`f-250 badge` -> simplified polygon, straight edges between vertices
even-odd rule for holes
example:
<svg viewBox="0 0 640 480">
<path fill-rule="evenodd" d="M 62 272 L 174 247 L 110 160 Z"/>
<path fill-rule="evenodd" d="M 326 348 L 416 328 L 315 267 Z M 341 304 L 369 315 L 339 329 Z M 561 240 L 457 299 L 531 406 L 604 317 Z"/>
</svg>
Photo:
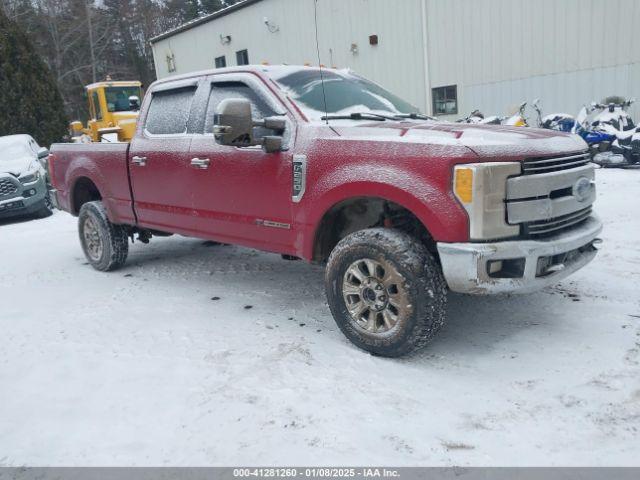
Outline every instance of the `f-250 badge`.
<svg viewBox="0 0 640 480">
<path fill-rule="evenodd" d="M 293 184 L 292 199 L 295 203 L 299 203 L 303 198 L 306 188 L 307 160 L 307 155 L 294 155 L 293 162 Z"/>
</svg>

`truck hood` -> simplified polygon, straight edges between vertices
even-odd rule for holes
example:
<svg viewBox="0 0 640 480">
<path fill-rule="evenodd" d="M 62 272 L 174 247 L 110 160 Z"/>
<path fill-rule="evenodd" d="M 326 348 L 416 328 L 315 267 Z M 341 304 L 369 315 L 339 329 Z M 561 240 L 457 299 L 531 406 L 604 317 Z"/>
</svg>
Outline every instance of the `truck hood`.
<svg viewBox="0 0 640 480">
<path fill-rule="evenodd" d="M 445 122 L 388 122 L 362 122 L 356 125 L 352 122 L 348 125 L 334 126 L 333 129 L 339 136 L 381 141 L 397 141 L 421 144 L 447 144 L 467 147 L 481 157 L 510 160 L 527 157 L 552 155 L 565 152 L 575 152 L 587 149 L 586 143 L 576 135 L 536 128 L 488 125 L 461 124 Z"/>
<path fill-rule="evenodd" d="M 0 175 L 5 174 L 11 174 L 16 177 L 29 170 L 29 168 L 35 160 L 32 156 L 25 156 L 24 157 L 12 158 L 4 158 L 0 157 Z"/>
</svg>

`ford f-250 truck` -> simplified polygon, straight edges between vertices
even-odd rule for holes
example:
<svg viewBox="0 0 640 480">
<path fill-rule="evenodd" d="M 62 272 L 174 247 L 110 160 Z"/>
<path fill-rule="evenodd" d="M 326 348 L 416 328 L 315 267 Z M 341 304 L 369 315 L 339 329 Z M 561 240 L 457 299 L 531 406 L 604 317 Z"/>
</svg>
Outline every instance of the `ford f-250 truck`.
<svg viewBox="0 0 640 480">
<path fill-rule="evenodd" d="M 432 121 L 409 104 L 375 84 L 350 72 L 312 68 L 276 66 L 223 69 L 164 79 L 153 84 L 144 99 L 136 134 L 131 143 L 54 144 L 50 158 L 50 172 L 58 206 L 79 218 L 79 238 L 88 262 L 100 271 L 114 270 L 126 262 L 129 238 L 147 242 L 154 235 L 178 234 L 259 249 L 326 265 L 325 285 L 329 306 L 339 327 L 354 344 L 377 355 L 398 356 L 422 347 L 444 323 L 447 290 L 472 294 L 530 292 L 551 285 L 586 265 L 595 255 L 601 223 L 591 210 L 595 197 L 594 172 L 585 143 L 579 137 L 540 129 L 467 125 Z"/>
</svg>

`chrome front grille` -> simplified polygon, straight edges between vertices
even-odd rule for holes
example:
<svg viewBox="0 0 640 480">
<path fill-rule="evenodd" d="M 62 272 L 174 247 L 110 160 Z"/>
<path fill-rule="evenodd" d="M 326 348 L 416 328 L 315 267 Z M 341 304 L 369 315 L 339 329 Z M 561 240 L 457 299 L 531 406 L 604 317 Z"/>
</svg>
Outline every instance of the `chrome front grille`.
<svg viewBox="0 0 640 480">
<path fill-rule="evenodd" d="M 564 215 L 549 219 L 529 222 L 522 224 L 524 230 L 524 234 L 529 237 L 542 237 L 552 235 L 560 231 L 577 225 L 588 219 L 592 214 L 592 208 L 590 205 L 589 207 Z"/>
<path fill-rule="evenodd" d="M 0 179 L 0 197 L 2 197 L 14 194 L 17 192 L 17 186 L 11 181 L 6 179 L 2 179 L 1 181 Z"/>
<path fill-rule="evenodd" d="M 571 169 L 587 165 L 591 160 L 590 154 L 587 152 L 581 152 L 583 153 L 566 156 L 556 157 L 530 158 L 525 160 L 523 164 L 523 175 L 533 175 Z"/>
<path fill-rule="evenodd" d="M 592 214 L 592 206 L 596 198 L 594 165 L 590 162 L 588 154 L 573 154 L 544 159 L 526 160 L 523 167 L 525 174 L 508 179 L 506 204 L 507 214 L 507 222 L 511 225 L 520 225 L 523 238 L 539 238 L 556 234 L 576 227 L 587 220 Z"/>
</svg>

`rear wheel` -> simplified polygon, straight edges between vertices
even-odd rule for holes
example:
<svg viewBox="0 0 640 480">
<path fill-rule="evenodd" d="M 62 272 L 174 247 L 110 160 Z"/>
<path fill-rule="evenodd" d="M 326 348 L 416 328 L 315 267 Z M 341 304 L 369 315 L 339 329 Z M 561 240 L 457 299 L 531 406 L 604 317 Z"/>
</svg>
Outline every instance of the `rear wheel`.
<svg viewBox="0 0 640 480">
<path fill-rule="evenodd" d="M 354 233 L 341 241 L 331 254 L 326 271 L 325 284 L 329 305 L 336 322 L 345 335 L 357 346 L 376 355 L 395 357 L 410 353 L 423 347 L 437 332 L 445 320 L 447 288 L 439 266 L 433 257 L 421 243 L 403 232 L 387 229 L 371 229 Z"/>
<path fill-rule="evenodd" d="M 125 264 L 128 254 L 128 236 L 126 228 L 121 225 L 117 225 L 110 222 L 103 205 L 100 201 L 84 203 L 80 210 L 78 224 L 80 241 L 86 258 L 93 267 L 100 271 L 110 271 L 118 269 Z"/>
</svg>

